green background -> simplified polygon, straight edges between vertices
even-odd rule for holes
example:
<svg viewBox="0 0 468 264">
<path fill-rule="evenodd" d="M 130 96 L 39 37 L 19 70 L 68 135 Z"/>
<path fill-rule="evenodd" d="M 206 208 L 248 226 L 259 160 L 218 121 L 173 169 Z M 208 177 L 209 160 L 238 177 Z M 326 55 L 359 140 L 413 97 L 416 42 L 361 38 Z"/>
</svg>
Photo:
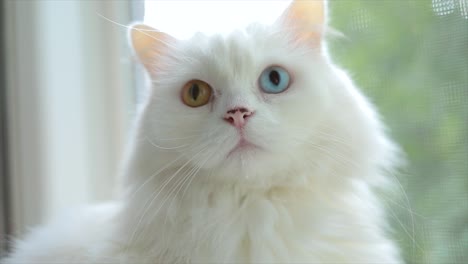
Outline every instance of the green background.
<svg viewBox="0 0 468 264">
<path fill-rule="evenodd" d="M 388 207 L 395 239 L 400 243 L 406 263 L 468 263 L 468 0 L 338 0 L 330 2 L 331 27 L 342 33 L 342 37 L 330 37 L 331 51 L 335 60 L 349 71 L 355 81 L 377 106 L 390 130 L 391 136 L 400 143 L 407 156 L 408 164 L 396 177 L 401 184 L 401 188 L 382 197 Z"/>
</svg>

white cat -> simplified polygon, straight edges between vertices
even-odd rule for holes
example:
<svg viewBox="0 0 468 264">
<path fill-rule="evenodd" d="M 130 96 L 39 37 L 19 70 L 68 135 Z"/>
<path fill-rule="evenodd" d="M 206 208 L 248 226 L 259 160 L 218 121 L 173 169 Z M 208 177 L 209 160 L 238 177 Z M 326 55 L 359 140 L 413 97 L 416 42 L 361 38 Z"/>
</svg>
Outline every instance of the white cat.
<svg viewBox="0 0 468 264">
<path fill-rule="evenodd" d="M 1 263 L 291 263 L 402 263 L 398 249 L 386 234 L 383 210 L 374 193 L 374 188 L 388 186 L 386 174 L 393 169 L 398 160 L 398 148 L 387 138 L 374 108 L 356 88 L 346 74 L 331 62 L 323 39 L 326 18 L 325 3 L 321 1 L 294 1 L 273 25 L 254 25 L 227 35 L 206 36 L 199 34 L 184 42 L 143 25 L 134 25 L 130 32 L 133 48 L 152 78 L 150 93 L 138 117 L 123 183 L 124 191 L 119 202 L 84 209 L 75 215 L 38 229 L 25 240 L 17 243 L 15 252 Z"/>
</svg>

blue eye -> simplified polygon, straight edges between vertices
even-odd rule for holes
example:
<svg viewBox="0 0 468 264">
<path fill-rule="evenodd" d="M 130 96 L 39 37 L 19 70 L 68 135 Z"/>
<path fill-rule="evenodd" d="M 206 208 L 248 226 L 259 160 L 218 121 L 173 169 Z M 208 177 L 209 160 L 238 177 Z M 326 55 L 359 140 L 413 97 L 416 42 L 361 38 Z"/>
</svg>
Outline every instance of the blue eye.
<svg viewBox="0 0 468 264">
<path fill-rule="evenodd" d="M 269 67 L 262 72 L 259 79 L 259 84 L 261 89 L 266 93 L 276 94 L 285 91 L 289 87 L 290 81 L 290 77 L 288 72 L 284 69 L 278 66 Z"/>
</svg>

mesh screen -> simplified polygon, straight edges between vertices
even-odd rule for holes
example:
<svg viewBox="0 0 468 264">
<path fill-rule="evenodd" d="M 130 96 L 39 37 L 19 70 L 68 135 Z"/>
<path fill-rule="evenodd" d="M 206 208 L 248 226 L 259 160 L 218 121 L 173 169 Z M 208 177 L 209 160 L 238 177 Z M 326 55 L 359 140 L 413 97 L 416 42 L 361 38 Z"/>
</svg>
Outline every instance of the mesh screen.
<svg viewBox="0 0 468 264">
<path fill-rule="evenodd" d="M 375 102 L 389 127 L 392 135 L 402 146 L 408 157 L 409 165 L 397 177 L 402 186 L 394 195 L 386 195 L 385 200 L 389 208 L 395 238 L 400 242 L 407 263 L 468 263 L 468 0 L 342 0 L 330 2 L 331 23 L 333 27 L 343 33 L 345 37 L 332 40 L 332 50 L 336 61 L 348 69 L 365 93 Z"/>
</svg>

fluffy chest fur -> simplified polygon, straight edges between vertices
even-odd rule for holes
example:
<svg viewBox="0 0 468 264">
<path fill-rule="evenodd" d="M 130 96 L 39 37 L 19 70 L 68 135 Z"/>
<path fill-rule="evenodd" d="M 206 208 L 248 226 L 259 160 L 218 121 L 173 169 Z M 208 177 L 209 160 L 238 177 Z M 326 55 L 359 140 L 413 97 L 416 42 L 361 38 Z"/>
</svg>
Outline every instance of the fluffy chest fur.
<svg viewBox="0 0 468 264">
<path fill-rule="evenodd" d="M 244 189 L 237 186 L 217 186 L 204 182 L 192 182 L 195 191 L 188 191 L 182 196 L 176 196 L 170 193 L 161 194 L 160 199 L 163 203 L 156 203 L 148 209 L 147 219 L 152 220 L 129 228 L 124 232 L 136 233 L 135 240 L 130 244 L 136 247 L 127 252 L 129 256 L 142 254 L 145 258 L 156 259 L 162 263 L 222 263 L 226 262 L 249 263 L 294 263 L 398 263 L 398 253 L 394 246 L 384 238 L 379 227 L 381 212 L 371 192 L 364 184 L 356 182 L 350 187 L 353 191 L 336 193 L 330 190 L 318 190 L 312 186 L 305 186 L 293 188 L 272 188 L 267 191 L 261 190 Z"/>
</svg>

